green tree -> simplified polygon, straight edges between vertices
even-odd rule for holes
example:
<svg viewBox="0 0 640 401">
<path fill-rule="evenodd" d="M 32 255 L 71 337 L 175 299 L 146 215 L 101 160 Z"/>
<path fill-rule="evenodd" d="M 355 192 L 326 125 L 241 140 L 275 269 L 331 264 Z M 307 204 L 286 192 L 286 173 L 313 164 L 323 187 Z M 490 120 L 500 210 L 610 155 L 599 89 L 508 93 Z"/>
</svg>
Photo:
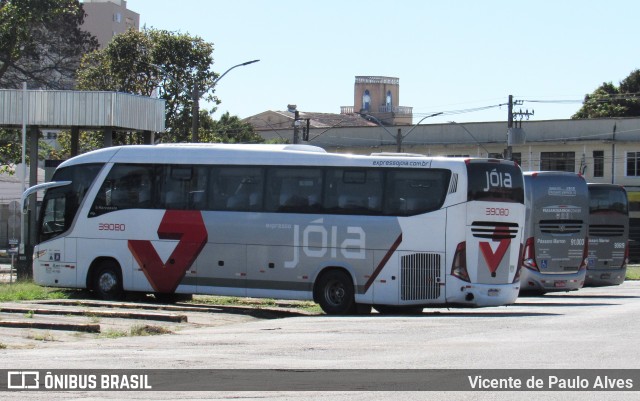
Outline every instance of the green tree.
<svg viewBox="0 0 640 401">
<path fill-rule="evenodd" d="M 156 92 L 158 96 L 166 101 L 166 122 L 167 132 L 159 138 L 163 142 L 185 142 L 190 139 L 193 102 L 192 97 L 194 86 L 198 84 L 199 98 L 218 104 L 218 100 L 213 94 L 214 82 L 218 75 L 209 69 L 213 61 L 213 44 L 206 42 L 198 37 L 156 29 L 146 29 L 140 32 L 131 30 L 123 34 L 115 36 L 106 48 L 92 52 L 84 57 L 78 73 L 78 88 L 85 90 L 109 90 L 151 96 Z"/>
<path fill-rule="evenodd" d="M 0 129 L 0 173 L 14 174 L 14 165 L 21 163 L 22 155 L 22 135 L 21 130 L 13 129 Z M 38 158 L 43 159 L 54 150 L 43 141 L 40 141 L 38 148 L 39 153 Z M 29 141 L 27 141 L 26 158 L 27 165 L 30 163 L 29 156 Z"/>
<path fill-rule="evenodd" d="M 83 54 L 98 47 L 97 40 L 90 34 L 80 29 L 84 19 L 84 10 L 79 0 L 0 0 L 0 87 L 19 88 L 22 82 L 27 82 L 29 88 L 48 89 L 72 89 L 75 82 L 75 73 Z"/>
<path fill-rule="evenodd" d="M 223 143 L 259 143 L 264 142 L 264 139 L 256 133 L 252 125 L 241 120 L 236 116 L 230 116 L 229 111 L 222 115 L 218 121 L 213 120 L 208 113 L 205 118 L 201 112 L 201 122 L 199 134 L 202 142 Z"/>
<path fill-rule="evenodd" d="M 583 106 L 571 117 L 575 119 L 594 118 L 619 117 L 635 117 L 640 116 L 640 70 L 635 70 L 617 86 L 610 82 L 605 82 L 592 93 L 585 96 Z"/>
</svg>

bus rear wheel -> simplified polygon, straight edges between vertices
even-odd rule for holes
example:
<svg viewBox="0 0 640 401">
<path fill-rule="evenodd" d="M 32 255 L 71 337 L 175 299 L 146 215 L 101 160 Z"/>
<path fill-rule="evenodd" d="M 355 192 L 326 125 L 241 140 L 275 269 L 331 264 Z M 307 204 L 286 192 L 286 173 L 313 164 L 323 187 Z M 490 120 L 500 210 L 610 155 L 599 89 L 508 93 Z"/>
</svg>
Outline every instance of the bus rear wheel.
<svg viewBox="0 0 640 401">
<path fill-rule="evenodd" d="M 121 276 L 119 267 L 114 261 L 105 261 L 99 265 L 94 275 L 93 289 L 97 297 L 104 300 L 118 300 L 122 298 L 123 293 Z"/>
<path fill-rule="evenodd" d="M 316 298 L 322 309 L 327 315 L 340 315 L 355 314 L 357 310 L 357 306 L 354 299 L 354 285 L 349 275 L 343 271 L 333 270 L 322 275 L 319 280 L 316 290 Z"/>
</svg>

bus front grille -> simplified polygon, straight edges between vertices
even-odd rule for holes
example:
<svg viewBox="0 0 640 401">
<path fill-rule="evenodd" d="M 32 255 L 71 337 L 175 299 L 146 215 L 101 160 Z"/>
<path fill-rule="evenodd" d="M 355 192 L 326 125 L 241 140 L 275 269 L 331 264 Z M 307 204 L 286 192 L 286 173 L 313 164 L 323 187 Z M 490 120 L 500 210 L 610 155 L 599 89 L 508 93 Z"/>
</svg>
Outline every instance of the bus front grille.
<svg viewBox="0 0 640 401">
<path fill-rule="evenodd" d="M 551 234 L 575 234 L 580 233 L 583 227 L 583 223 L 582 220 L 540 220 L 539 224 L 539 228 L 542 233 Z"/>
<path fill-rule="evenodd" d="M 440 296 L 440 285 L 441 279 L 440 275 L 441 255 L 437 254 L 423 253 L 417 253 L 401 257 L 401 300 L 405 301 L 438 299 Z"/>
<path fill-rule="evenodd" d="M 498 241 L 504 239 L 509 239 L 516 238 L 518 231 L 518 223 L 502 223 L 492 222 L 474 221 L 471 226 L 471 230 L 474 237 L 494 240 Z"/>
<path fill-rule="evenodd" d="M 624 235 L 625 229 L 624 225 L 601 225 L 593 224 L 589 226 L 589 237 L 620 237 Z"/>
</svg>

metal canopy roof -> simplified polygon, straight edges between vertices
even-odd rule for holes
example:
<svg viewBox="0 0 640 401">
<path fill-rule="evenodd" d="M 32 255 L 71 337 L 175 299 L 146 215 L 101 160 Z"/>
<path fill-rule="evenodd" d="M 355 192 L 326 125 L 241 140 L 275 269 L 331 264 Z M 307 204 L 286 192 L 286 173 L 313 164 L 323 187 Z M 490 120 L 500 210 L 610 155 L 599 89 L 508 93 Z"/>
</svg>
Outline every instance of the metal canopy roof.
<svg viewBox="0 0 640 401">
<path fill-rule="evenodd" d="M 26 91 L 28 110 L 26 125 L 47 128 L 62 128 L 79 127 L 86 128 L 113 127 L 117 129 L 158 132 L 165 132 L 165 100 L 116 92 L 83 91 L 29 90 L 25 91 L 17 89 L 0 89 L 0 126 L 11 127 L 21 126 L 23 122 L 23 97 Z"/>
</svg>

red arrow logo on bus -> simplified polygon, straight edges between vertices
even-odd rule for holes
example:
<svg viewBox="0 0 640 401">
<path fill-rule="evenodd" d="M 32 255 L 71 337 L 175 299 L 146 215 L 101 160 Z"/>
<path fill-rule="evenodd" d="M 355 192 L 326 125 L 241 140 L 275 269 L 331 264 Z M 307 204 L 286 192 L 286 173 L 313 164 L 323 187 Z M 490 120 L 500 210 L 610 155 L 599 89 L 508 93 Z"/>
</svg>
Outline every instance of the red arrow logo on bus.
<svg viewBox="0 0 640 401">
<path fill-rule="evenodd" d="M 196 211 L 166 210 L 157 232 L 159 239 L 170 239 L 179 241 L 166 263 L 161 260 L 151 241 L 145 240 L 128 240 L 128 247 L 155 291 L 162 293 L 173 293 L 183 278 L 186 272 L 192 265 L 206 244 L 208 237 L 205 225 L 200 212 Z"/>
<path fill-rule="evenodd" d="M 511 242 L 509 238 L 503 238 L 499 240 L 497 239 L 492 240 L 495 242 L 499 241 L 499 245 L 495 252 L 492 249 L 489 242 L 480 242 L 479 245 L 481 252 L 492 276 L 494 276 L 496 271 L 504 257 L 508 249 Z M 493 236 L 504 236 L 505 232 L 509 232 L 507 227 L 500 227 L 496 226 Z"/>
</svg>

